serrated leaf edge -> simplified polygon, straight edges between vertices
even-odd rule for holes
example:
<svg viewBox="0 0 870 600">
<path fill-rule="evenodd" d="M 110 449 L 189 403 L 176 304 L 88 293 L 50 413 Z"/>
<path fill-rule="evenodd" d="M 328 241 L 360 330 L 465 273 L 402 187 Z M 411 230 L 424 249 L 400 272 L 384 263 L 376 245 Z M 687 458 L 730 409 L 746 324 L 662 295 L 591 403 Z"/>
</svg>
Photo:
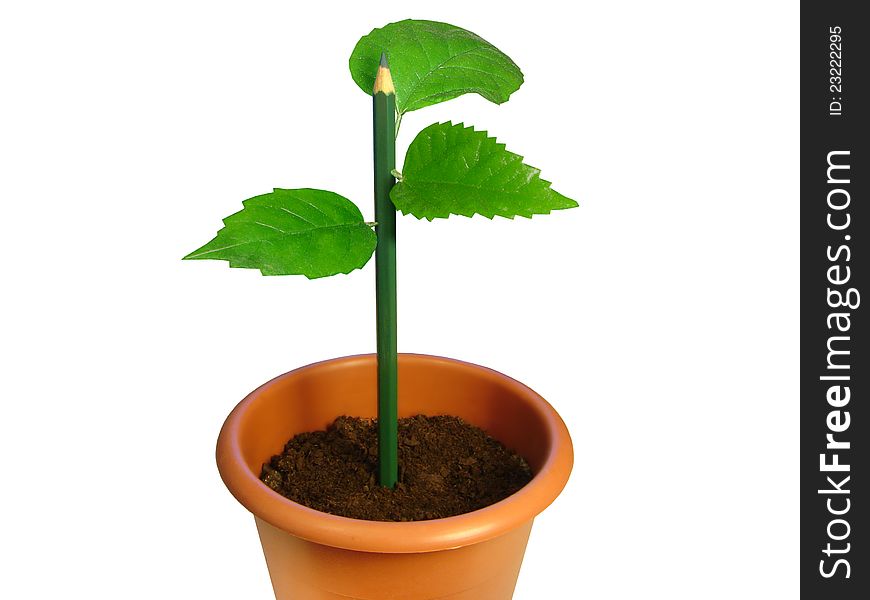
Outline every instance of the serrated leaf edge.
<svg viewBox="0 0 870 600">
<path fill-rule="evenodd" d="M 484 141 L 493 140 L 496 147 L 503 151 L 508 152 L 518 157 L 523 165 L 535 171 L 533 178 L 538 179 L 548 191 L 559 196 L 572 203 L 572 206 L 553 208 L 538 212 L 507 214 L 494 213 L 490 215 L 475 210 L 469 213 L 459 212 L 449 212 L 443 215 L 419 216 L 399 207 L 393 202 L 394 206 L 405 216 L 410 215 L 420 220 L 434 221 L 436 219 L 446 219 L 453 215 L 473 218 L 476 214 L 493 221 L 496 216 L 512 220 L 517 216 L 531 219 L 536 215 L 548 215 L 557 210 L 564 210 L 579 207 L 578 202 L 562 194 L 551 187 L 551 182 L 540 177 L 540 169 L 525 162 L 525 157 L 507 149 L 506 143 L 499 142 L 495 136 L 490 136 L 488 130 L 477 130 L 471 125 L 465 125 L 464 121 L 457 123 L 448 120 L 434 123 L 421 130 L 418 134 L 427 129 L 434 126 L 446 125 L 452 128 L 460 127 L 464 130 L 469 130 L 473 133 L 483 134 L 485 137 Z M 393 192 L 398 190 L 401 182 L 398 182 L 391 192 L 391 200 L 393 200 Z M 451 183 L 451 185 L 463 185 L 458 183 Z"/>
</svg>

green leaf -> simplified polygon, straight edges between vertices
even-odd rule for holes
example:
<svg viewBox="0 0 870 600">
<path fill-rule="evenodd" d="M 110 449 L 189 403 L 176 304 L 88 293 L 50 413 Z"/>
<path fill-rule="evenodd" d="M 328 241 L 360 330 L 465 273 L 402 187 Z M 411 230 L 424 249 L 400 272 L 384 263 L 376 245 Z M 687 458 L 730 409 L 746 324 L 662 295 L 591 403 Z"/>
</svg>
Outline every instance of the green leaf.
<svg viewBox="0 0 870 600">
<path fill-rule="evenodd" d="M 504 103 L 523 82 L 522 72 L 510 58 L 485 40 L 468 31 L 446 23 L 418 20 L 404 20 L 373 31 L 359 40 L 350 57 L 349 64 L 352 77 L 362 90 L 371 95 L 381 53 L 386 52 L 396 92 L 397 111 L 403 113 L 452 99 L 466 93 L 476 93 L 497 104 Z"/>
<path fill-rule="evenodd" d="M 311 279 L 349 272 L 364 266 L 371 256 L 376 246 L 376 235 L 364 221 L 359 209 L 349 200 L 332 192 L 314 189 L 276 189 L 272 192 L 243 201 L 244 209 L 224 219 L 224 226 L 212 240 L 183 259 L 211 259 L 228 260 L 231 267 L 259 269 L 263 275 L 280 275 L 301 274 Z"/>
<path fill-rule="evenodd" d="M 577 203 L 552 189 L 549 182 L 540 178 L 539 169 L 523 164 L 521 156 L 512 153 L 485 132 L 447 122 L 430 125 L 419 133 L 408 149 L 401 179 L 391 191 L 391 198 L 396 207 L 405 214 L 411 214 L 418 218 L 445 218 L 452 214 L 470 217 L 477 213 L 488 218 L 521 216 L 530 218 L 534 214 L 546 214 L 553 210 L 577 207 Z"/>
</svg>

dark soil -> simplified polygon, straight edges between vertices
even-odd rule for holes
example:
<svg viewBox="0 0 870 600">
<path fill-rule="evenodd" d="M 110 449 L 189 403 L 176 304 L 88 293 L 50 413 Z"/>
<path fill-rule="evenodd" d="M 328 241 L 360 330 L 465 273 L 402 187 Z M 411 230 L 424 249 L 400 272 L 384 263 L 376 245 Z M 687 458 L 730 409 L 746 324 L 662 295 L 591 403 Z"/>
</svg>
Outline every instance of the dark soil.
<svg viewBox="0 0 870 600">
<path fill-rule="evenodd" d="M 340 417 L 324 431 L 300 433 L 288 442 L 282 454 L 274 456 L 262 469 L 261 480 L 272 489 L 296 502 L 324 512 L 364 520 L 393 521 L 414 521 L 449 517 L 485 507 L 511 495 L 531 480 L 532 474 L 527 462 L 481 430 L 454 416 L 416 416 L 399 420 L 399 482 L 393 490 L 377 485 L 377 421 L 344 416 Z"/>
</svg>

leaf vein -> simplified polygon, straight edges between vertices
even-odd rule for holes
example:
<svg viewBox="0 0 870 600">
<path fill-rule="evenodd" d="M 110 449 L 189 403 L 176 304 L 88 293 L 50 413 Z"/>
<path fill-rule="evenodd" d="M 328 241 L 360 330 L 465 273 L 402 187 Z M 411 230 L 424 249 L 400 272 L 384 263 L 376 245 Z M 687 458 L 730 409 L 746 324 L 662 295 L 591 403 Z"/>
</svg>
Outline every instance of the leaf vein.
<svg viewBox="0 0 870 600">
<path fill-rule="evenodd" d="M 475 52 L 479 48 L 474 47 L 449 57 L 437 65 L 417 81 L 408 93 L 406 97 L 406 101 L 409 105 L 414 93 L 419 87 L 420 83 L 424 81 L 430 77 L 444 65 L 453 60 L 462 56 Z M 423 100 L 433 96 L 428 96 L 424 98 L 419 99 Z"/>
</svg>

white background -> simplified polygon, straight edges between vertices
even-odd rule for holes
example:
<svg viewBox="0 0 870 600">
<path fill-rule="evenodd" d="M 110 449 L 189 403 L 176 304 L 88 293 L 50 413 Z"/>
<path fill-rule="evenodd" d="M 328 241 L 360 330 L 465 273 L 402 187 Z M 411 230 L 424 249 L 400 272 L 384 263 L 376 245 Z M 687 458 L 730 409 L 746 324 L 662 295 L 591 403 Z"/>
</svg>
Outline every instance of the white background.
<svg viewBox="0 0 870 600">
<path fill-rule="evenodd" d="M 478 33 L 508 53 L 526 73 L 525 85 L 502 107 L 472 95 L 406 115 L 399 141 L 402 151 L 422 126 L 449 119 L 487 130 L 544 172 L 557 190 L 582 202 L 580 209 L 519 221 L 454 218 L 429 224 L 404 216 L 399 223 L 399 350 L 445 355 L 494 367 L 532 386 L 558 408 L 573 435 L 577 464 L 564 494 L 536 520 L 515 599 L 790 598 L 798 597 L 798 5 L 785 2 L 401 2 L 151 2 L 4 2 L 0 11 L 0 232 L 2 304 L 2 571 L 0 595 L 5 598 L 154 598 L 269 599 L 271 590 L 252 518 L 224 489 L 213 462 L 214 440 L 224 417 L 248 391 L 279 373 L 317 360 L 374 350 L 374 267 L 330 279 L 268 278 L 218 262 L 182 262 L 179 258 L 208 240 L 243 200 L 277 186 L 329 188 L 356 201 L 371 220 L 370 101 L 348 76 L 347 59 L 357 39 L 376 26 L 408 17 L 450 21 Z"/>
</svg>

